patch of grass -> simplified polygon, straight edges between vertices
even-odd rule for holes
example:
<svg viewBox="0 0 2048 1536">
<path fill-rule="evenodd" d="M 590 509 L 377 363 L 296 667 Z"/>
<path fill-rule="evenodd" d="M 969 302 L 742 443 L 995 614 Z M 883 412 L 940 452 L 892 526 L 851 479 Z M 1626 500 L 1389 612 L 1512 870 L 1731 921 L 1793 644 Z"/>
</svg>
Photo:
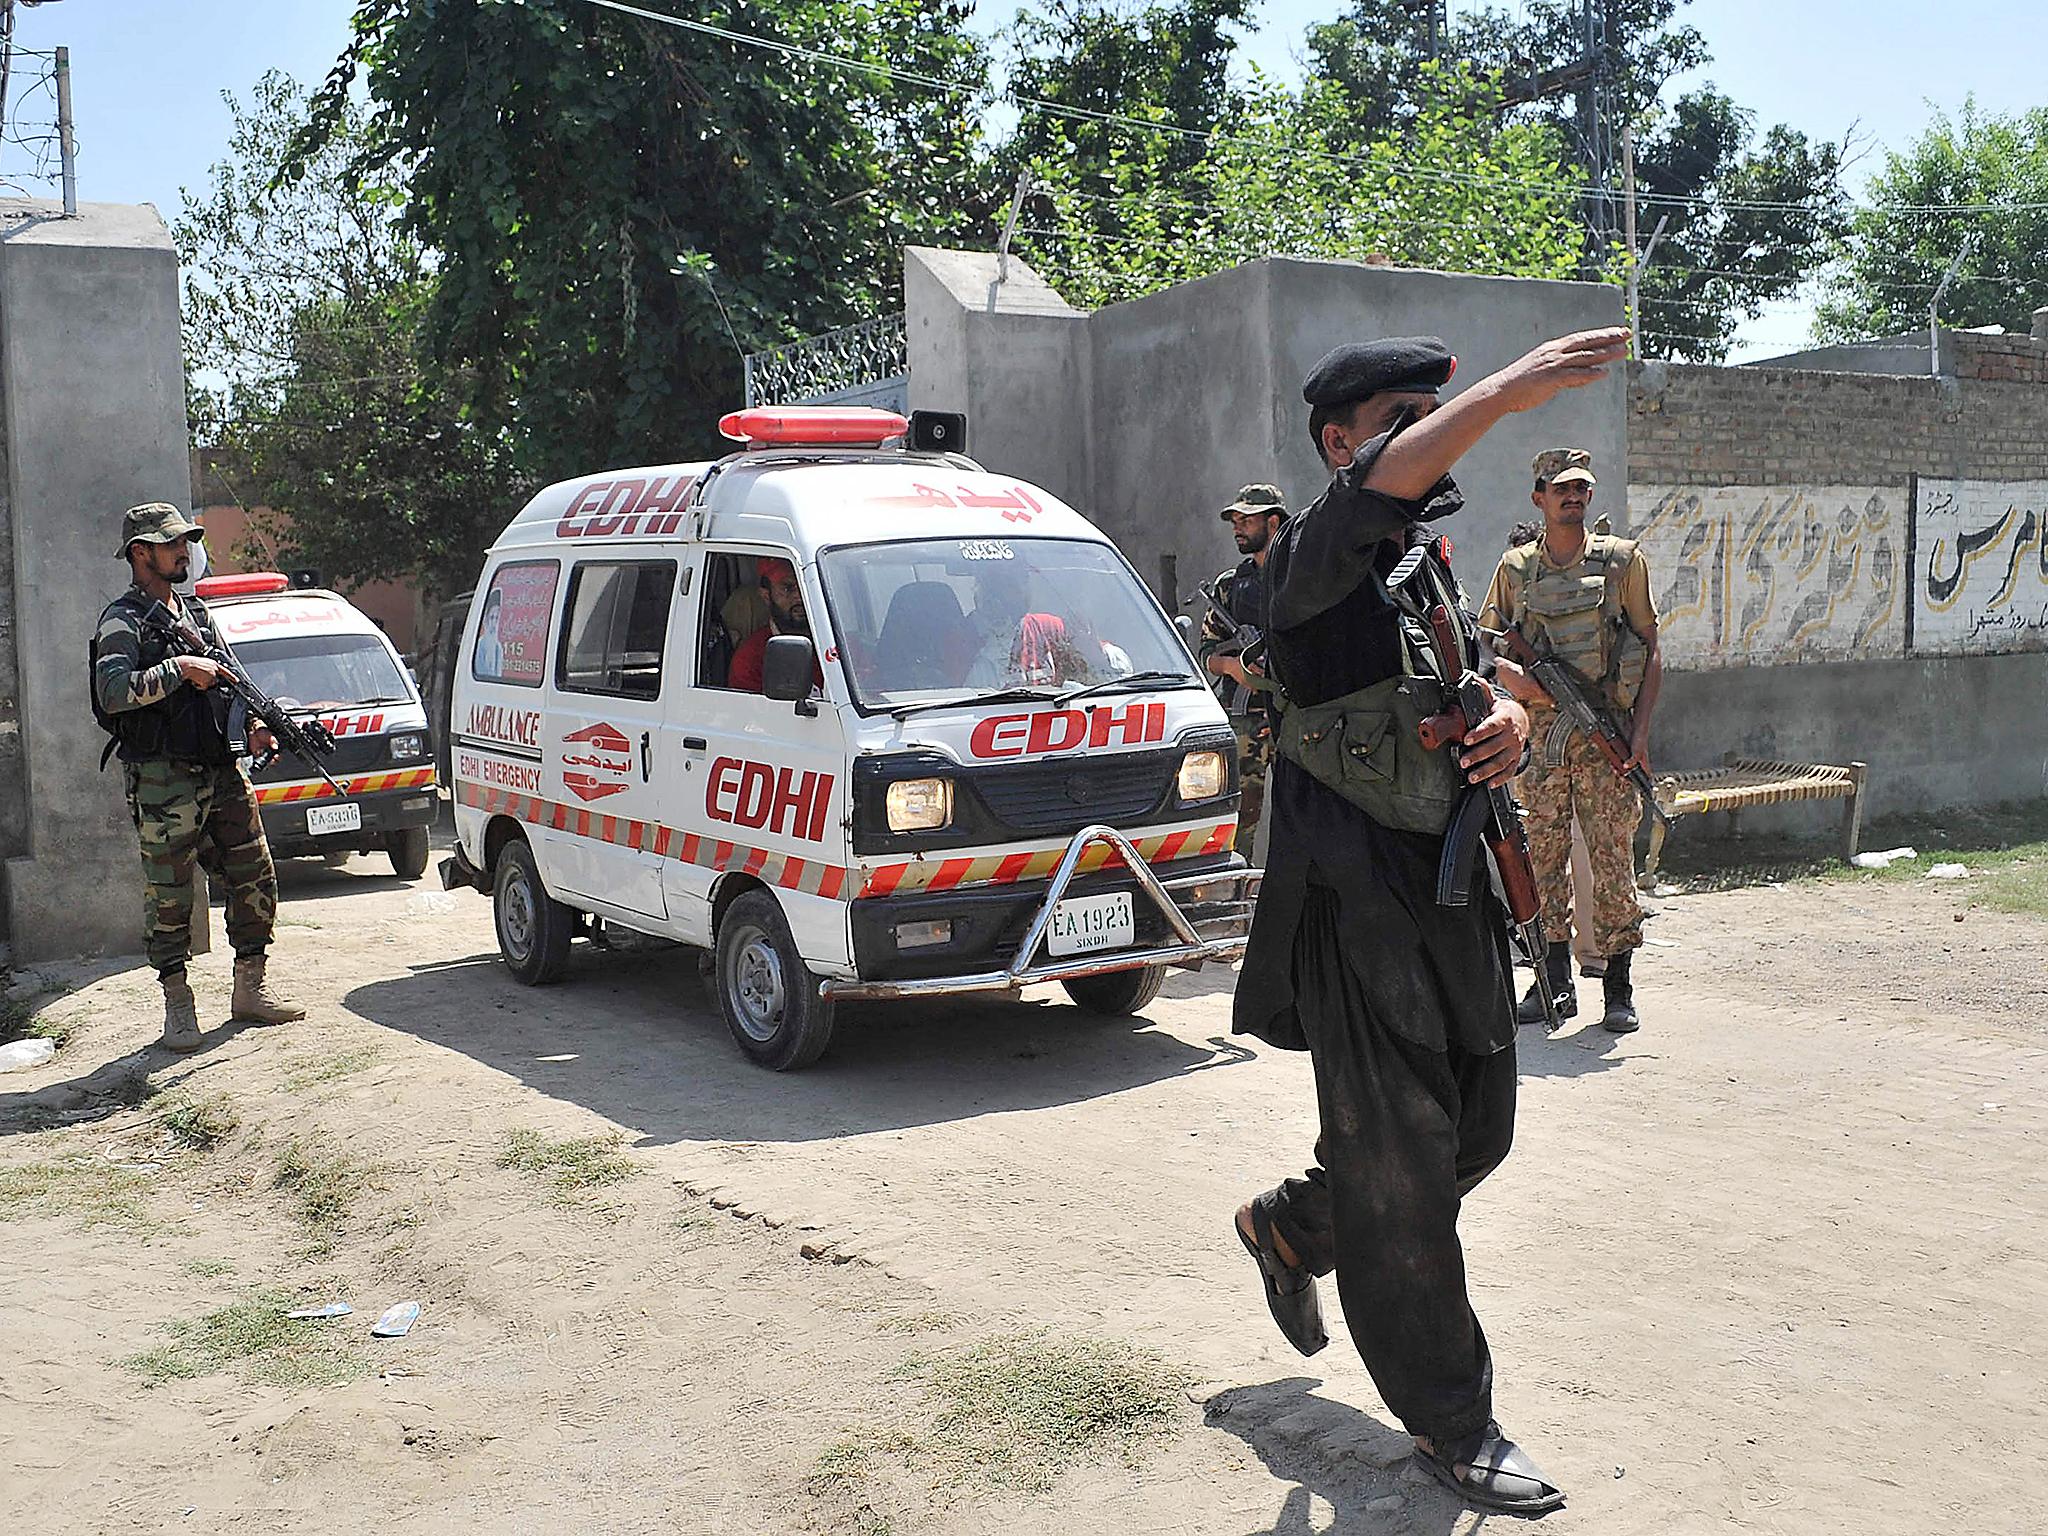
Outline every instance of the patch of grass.
<svg viewBox="0 0 2048 1536">
<path fill-rule="evenodd" d="M 876 1320 L 875 1325 L 880 1331 L 903 1334 L 918 1334 L 944 1331 L 955 1326 L 958 1320 L 952 1315 L 940 1310 L 930 1310 L 917 1313 L 887 1317 Z"/>
<path fill-rule="evenodd" d="M 275 921 L 275 926 L 282 927 L 297 927 L 317 930 L 322 929 L 324 925 L 318 921 L 302 917 L 280 916 Z"/>
<path fill-rule="evenodd" d="M 371 1361 L 330 1323 L 290 1319 L 284 1314 L 301 1303 L 285 1292 L 263 1291 L 198 1318 L 161 1325 L 169 1342 L 121 1360 L 120 1364 L 149 1386 L 234 1371 L 253 1383 L 289 1387 L 341 1385 L 368 1372 Z"/>
<path fill-rule="evenodd" d="M 624 1138 L 617 1134 L 593 1137 L 550 1140 L 530 1129 L 516 1129 L 507 1134 L 496 1165 L 516 1170 L 547 1182 L 557 1199 L 572 1200 L 596 1188 L 617 1184 L 637 1175 L 643 1170 L 619 1149 Z"/>
<path fill-rule="evenodd" d="M 1071 1466 L 1115 1460 L 1133 1466 L 1146 1446 L 1172 1432 L 1187 1377 L 1152 1353 L 1119 1342 L 1036 1333 L 995 1338 L 954 1352 L 911 1354 L 891 1375 L 923 1386 L 926 1398 L 924 1422 L 852 1434 L 821 1453 L 803 1484 L 807 1494 L 844 1503 L 873 1474 L 875 1460 L 888 1456 L 925 1475 L 938 1491 L 974 1486 L 1042 1491 Z"/>
<path fill-rule="evenodd" d="M 279 1153 L 272 1179 L 273 1186 L 288 1193 L 294 1215 L 323 1246 L 329 1246 L 339 1234 L 373 1170 L 370 1165 L 355 1160 L 320 1136 L 294 1137 Z"/>
<path fill-rule="evenodd" d="M 1976 903 L 1999 910 L 2048 914 L 2048 800 L 1880 818 L 1865 824 L 1860 846 L 1871 851 L 1911 846 L 1920 856 L 1879 870 L 1856 869 L 1840 858 L 1836 838 L 1800 838 L 1772 833 L 1735 839 L 1697 834 L 1726 824 L 1711 821 L 1698 828 L 1682 820 L 1666 847 L 1660 877 L 1699 892 L 1819 879 L 1857 883 L 1920 881 L 1934 863 L 1961 862 L 1972 869 L 1967 888 Z"/>
<path fill-rule="evenodd" d="M 714 1225 L 714 1220 L 709 1214 L 698 1210 L 687 1210 L 679 1213 L 672 1218 L 669 1226 L 673 1232 L 686 1235 L 697 1235 L 711 1230 Z"/>
<path fill-rule="evenodd" d="M 231 1273 L 235 1267 L 232 1262 L 220 1259 L 197 1259 L 188 1261 L 183 1267 L 188 1274 L 205 1279 L 216 1278 Z"/>
<path fill-rule="evenodd" d="M 143 1203 L 150 1184 L 146 1176 L 98 1157 L 80 1155 L 21 1166 L 0 1168 L 0 1221 L 35 1214 L 64 1214 L 76 1217 L 87 1227 L 109 1226 L 145 1236 L 160 1230 L 162 1225 L 149 1216 Z"/>
<path fill-rule="evenodd" d="M 378 1062 L 382 1055 L 375 1047 L 365 1046 L 345 1050 L 318 1057 L 300 1058 L 290 1062 L 281 1086 L 290 1091 L 303 1091 L 336 1081 L 364 1070 Z"/>
<path fill-rule="evenodd" d="M 184 1146 L 198 1151 L 212 1151 L 240 1127 L 240 1117 L 225 1093 L 201 1098 L 182 1099 L 164 1112 L 160 1120 L 164 1128 Z"/>
<path fill-rule="evenodd" d="M 54 998 L 49 993 L 27 992 L 0 998 L 0 1044 L 26 1038 L 45 1038 L 54 1041 L 60 1049 L 68 1044 L 75 1028 L 74 1020 L 49 1017 L 44 1010 Z"/>
</svg>

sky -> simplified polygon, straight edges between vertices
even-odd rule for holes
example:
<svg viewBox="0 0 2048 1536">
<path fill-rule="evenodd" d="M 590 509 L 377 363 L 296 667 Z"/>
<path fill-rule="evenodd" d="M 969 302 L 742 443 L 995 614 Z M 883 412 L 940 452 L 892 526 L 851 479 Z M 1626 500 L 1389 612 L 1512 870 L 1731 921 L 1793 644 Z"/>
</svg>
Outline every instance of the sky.
<svg viewBox="0 0 2048 1536">
<path fill-rule="evenodd" d="M 225 147 L 230 122 L 220 92 L 245 93 L 265 70 L 279 67 L 309 85 L 325 75 L 349 37 L 350 0 L 55 0 L 18 13 L 17 45 L 41 51 L 62 43 L 71 49 L 80 197 L 88 201 L 149 202 L 173 217 L 182 187 L 200 188 Z M 1927 122 L 1929 103 L 1952 112 L 1971 91 L 1985 110 L 2010 112 L 2048 105 L 2048 78 L 2041 74 L 2039 0 L 1952 0 L 1933 6 L 1896 0 L 1695 0 L 1680 13 L 1703 32 L 1715 57 L 1710 67 L 1667 88 L 1668 95 L 1708 80 L 1757 113 L 1760 125 L 1783 121 L 1817 138 L 1838 138 L 1854 124 L 1876 142 L 1851 179 L 1852 192 L 1882 160 L 1881 149 L 1908 144 Z M 1241 55 L 1285 80 L 1299 77 L 1307 26 L 1340 11 L 1338 0 L 1266 0 Z M 1804 341 L 1811 310 L 1802 300 L 1775 308 L 1743 331 L 1735 359 L 1791 349 Z M 19 182 L 29 157 L 11 146 L 0 153 L 0 174 L 43 196 L 56 192 Z M 1002 26 L 1014 13 L 1018 0 L 977 0 L 984 26 Z M 54 116 L 46 92 L 20 101 L 23 128 Z M 34 76 L 31 60 L 16 74 L 16 97 Z M 1450 0 L 1452 26 L 1466 5 Z"/>
</svg>

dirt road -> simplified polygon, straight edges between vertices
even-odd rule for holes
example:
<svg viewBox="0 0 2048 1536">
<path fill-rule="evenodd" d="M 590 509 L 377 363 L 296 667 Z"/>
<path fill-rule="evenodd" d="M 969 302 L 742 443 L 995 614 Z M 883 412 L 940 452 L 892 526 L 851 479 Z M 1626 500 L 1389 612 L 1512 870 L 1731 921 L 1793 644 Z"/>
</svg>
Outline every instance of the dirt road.
<svg viewBox="0 0 2048 1536">
<path fill-rule="evenodd" d="M 1475 1523 L 1411 1472 L 1325 1291 L 1334 1344 L 1304 1362 L 1274 1332 L 1227 1222 L 1237 1200 L 1302 1163 L 1315 1135 L 1306 1061 L 1229 1037 L 1229 974 L 1181 976 L 1141 1020 L 1106 1025 L 1046 998 L 848 1010 L 831 1056 L 809 1073 L 776 1077 L 742 1063 L 685 952 L 585 953 L 559 988 L 523 990 L 497 964 L 485 901 L 392 882 L 367 858 L 343 870 L 288 866 L 280 959 L 313 1017 L 288 1029 L 231 1031 L 190 1062 L 152 1051 L 154 988 L 140 971 L 99 975 L 53 1009 L 74 1031 L 54 1063 L 0 1079 L 0 1402 L 0 1528 L 38 1530 L 1400 1532 L 1437 1536 Z M 2036 1165 L 2048 1119 L 2048 924 L 1969 911 L 1963 886 L 1797 886 L 1667 900 L 1638 971 L 1646 1028 L 1634 1037 L 1524 1032 L 1518 1146 L 1463 1219 L 1478 1308 L 1496 1350 L 1499 1416 L 1570 1493 L 1553 1532 L 2033 1532 L 2040 1519 L 2004 1490 L 2047 1420 L 2035 1391 L 2048 1350 L 2047 1194 Z M 929 1421 L 934 1362 L 1037 1338 L 1129 1342 L 1181 1386 L 1123 1455 L 986 1476 L 957 1420 Z M 336 1332 L 334 1384 L 252 1384 L 247 1366 L 181 1379 L 160 1354 L 190 1321 L 261 1291 L 355 1302 Z M 580 1185 L 507 1152 L 520 1131 L 548 1144 L 617 1132 L 620 1183 Z M 236 1123 L 203 1151 L 168 1134 L 165 1106 L 219 1103 Z M 426 1304 L 412 1336 L 370 1346 L 361 1323 L 404 1296 Z M 224 1015 L 225 961 L 197 966 L 202 999 Z"/>
</svg>

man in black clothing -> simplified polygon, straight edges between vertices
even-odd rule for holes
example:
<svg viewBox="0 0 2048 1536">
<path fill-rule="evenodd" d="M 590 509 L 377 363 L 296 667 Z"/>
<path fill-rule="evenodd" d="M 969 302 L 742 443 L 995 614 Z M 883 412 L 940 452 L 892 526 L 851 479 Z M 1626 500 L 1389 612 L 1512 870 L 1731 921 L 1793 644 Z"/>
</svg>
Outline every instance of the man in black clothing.
<svg viewBox="0 0 2048 1536">
<path fill-rule="evenodd" d="M 1416 1439 L 1416 1456 L 1434 1475 L 1476 1506 L 1537 1515 L 1564 1501 L 1492 1419 L 1490 1352 L 1468 1299 L 1456 1222 L 1461 1198 L 1507 1155 L 1515 1101 L 1514 1007 L 1507 918 L 1482 877 L 1466 907 L 1438 906 L 1436 892 L 1445 823 L 1464 784 L 1505 785 L 1526 755 L 1528 717 L 1506 693 L 1461 746 L 1426 754 L 1413 733 L 1428 675 L 1386 580 L 1427 524 L 1458 511 L 1463 501 L 1447 472 L 1497 421 L 1598 379 L 1625 356 L 1626 332 L 1615 328 L 1554 339 L 1440 405 L 1456 361 L 1435 337 L 1339 347 L 1305 381 L 1312 438 L 1334 478 L 1325 493 L 1276 537 L 1267 565 L 1269 664 L 1289 700 L 1269 789 L 1267 871 L 1236 995 L 1235 1029 L 1312 1055 L 1320 1109 L 1319 1166 L 1259 1196 L 1237 1212 L 1237 1233 L 1259 1262 L 1270 1308 L 1292 1343 L 1308 1354 L 1325 1343 L 1314 1277 L 1334 1271 L 1351 1333 L 1384 1400 Z"/>
</svg>

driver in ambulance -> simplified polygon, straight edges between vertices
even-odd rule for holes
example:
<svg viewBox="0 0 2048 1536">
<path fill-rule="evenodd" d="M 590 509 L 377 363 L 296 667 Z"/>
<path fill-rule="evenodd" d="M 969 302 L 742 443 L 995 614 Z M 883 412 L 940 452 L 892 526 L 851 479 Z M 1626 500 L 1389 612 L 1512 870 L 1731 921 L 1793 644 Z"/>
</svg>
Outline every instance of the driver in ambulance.
<svg viewBox="0 0 2048 1536">
<path fill-rule="evenodd" d="M 764 664 L 768 642 L 774 635 L 811 635 L 800 581 L 790 560 L 762 555 L 757 561 L 758 580 L 769 604 L 769 622 L 754 633 L 736 650 L 728 672 L 728 687 L 759 694 L 764 688 Z M 814 685 L 822 687 L 822 670 L 814 660 Z"/>
</svg>

